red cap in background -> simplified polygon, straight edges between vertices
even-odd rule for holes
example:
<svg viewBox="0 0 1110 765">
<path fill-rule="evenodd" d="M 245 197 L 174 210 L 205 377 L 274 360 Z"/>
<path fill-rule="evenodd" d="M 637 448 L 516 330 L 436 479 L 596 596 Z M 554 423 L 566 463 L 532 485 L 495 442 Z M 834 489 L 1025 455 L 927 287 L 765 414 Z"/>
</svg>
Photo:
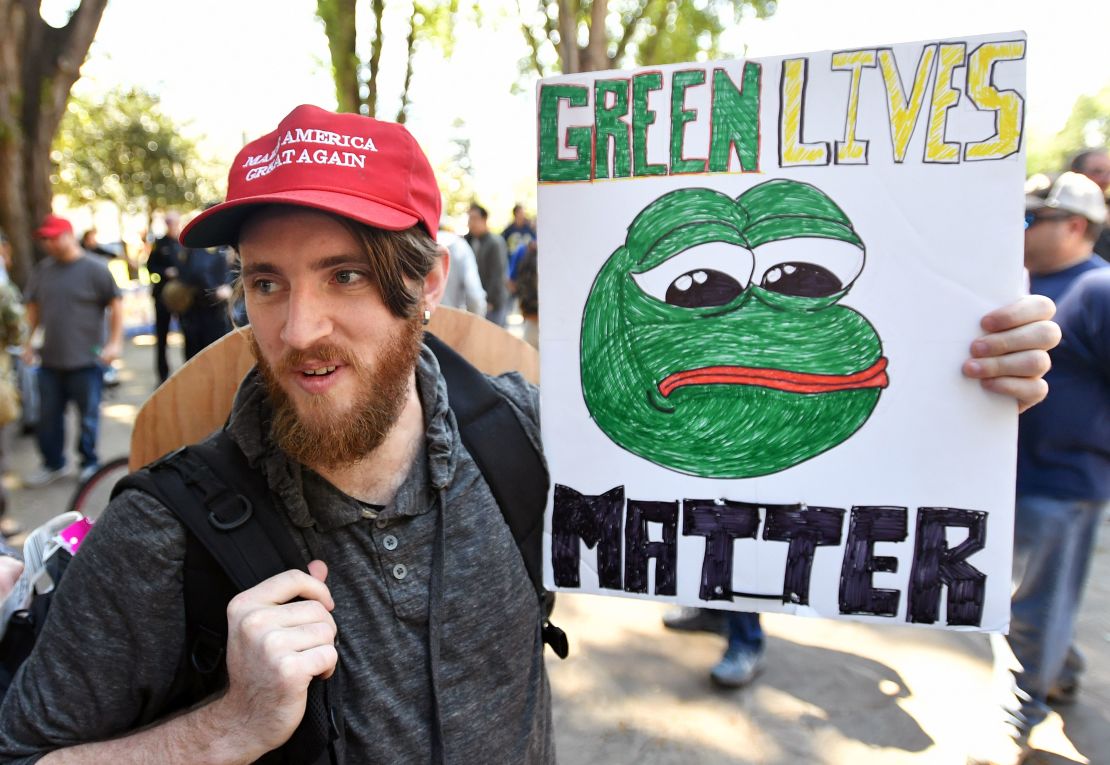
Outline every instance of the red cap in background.
<svg viewBox="0 0 1110 765">
<path fill-rule="evenodd" d="M 66 233 L 73 233 L 73 228 L 71 223 L 67 219 L 51 214 L 44 217 L 42 224 L 34 232 L 34 236 L 38 239 L 53 239 Z"/>
</svg>

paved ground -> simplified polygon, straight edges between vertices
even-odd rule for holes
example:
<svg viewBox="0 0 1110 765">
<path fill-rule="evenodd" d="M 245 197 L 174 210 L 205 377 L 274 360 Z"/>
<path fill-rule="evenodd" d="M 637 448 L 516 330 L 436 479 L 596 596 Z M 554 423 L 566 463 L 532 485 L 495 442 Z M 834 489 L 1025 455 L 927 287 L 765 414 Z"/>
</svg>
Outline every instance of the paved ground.
<svg viewBox="0 0 1110 765">
<path fill-rule="evenodd" d="M 773 765 L 825 764 L 960 765 L 965 744 L 992 720 L 990 653 L 986 637 L 914 628 L 867 625 L 772 615 L 765 618 L 769 639 L 766 671 L 749 690 L 725 694 L 710 687 L 707 672 L 724 647 L 721 637 L 669 633 L 660 627 L 661 606 L 632 600 L 581 596 L 560 596 L 555 620 L 571 637 L 571 658 L 562 662 L 549 656 L 560 762 L 571 765 L 640 763 L 644 765 L 754 763 Z M 1032 764 L 1110 763 L 1110 536 L 1104 533 L 1092 572 L 1079 638 L 1091 664 L 1081 702 L 1049 720 L 1036 742 L 1041 750 Z M 126 349 L 121 387 L 105 402 L 101 441 L 102 460 L 126 452 L 135 411 L 154 386 L 152 350 L 141 336 Z M 29 527 L 64 509 L 75 484 L 71 479 L 38 491 L 19 489 L 17 477 L 38 465 L 32 441 L 14 436 L 8 445 L 13 514 Z"/>
</svg>

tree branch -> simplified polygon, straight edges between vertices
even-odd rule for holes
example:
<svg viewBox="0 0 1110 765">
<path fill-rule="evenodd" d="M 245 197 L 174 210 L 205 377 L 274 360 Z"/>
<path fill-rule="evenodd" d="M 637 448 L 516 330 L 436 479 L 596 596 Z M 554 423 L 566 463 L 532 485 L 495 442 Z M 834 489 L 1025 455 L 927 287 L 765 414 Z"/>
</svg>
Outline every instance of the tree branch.
<svg viewBox="0 0 1110 765">
<path fill-rule="evenodd" d="M 371 45 L 371 54 L 369 62 L 368 93 L 365 101 L 369 116 L 375 117 L 377 113 L 378 77 L 383 41 L 383 32 L 384 0 L 372 0 L 371 4 L 375 15 L 375 35 Z"/>
<path fill-rule="evenodd" d="M 403 85 L 401 92 L 401 101 L 396 119 L 396 123 L 405 124 L 407 117 L 407 112 L 410 102 L 408 93 L 413 75 L 415 46 L 417 35 L 417 27 L 416 18 L 418 14 L 422 14 L 426 21 L 428 17 L 414 1 L 412 17 L 410 23 L 410 29 L 406 39 L 406 68 Z"/>
</svg>

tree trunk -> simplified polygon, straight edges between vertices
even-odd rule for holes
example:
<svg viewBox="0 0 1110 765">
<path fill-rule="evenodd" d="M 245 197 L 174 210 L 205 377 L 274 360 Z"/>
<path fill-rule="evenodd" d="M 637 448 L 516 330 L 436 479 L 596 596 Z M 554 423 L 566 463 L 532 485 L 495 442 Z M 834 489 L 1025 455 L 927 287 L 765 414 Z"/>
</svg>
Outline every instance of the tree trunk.
<svg viewBox="0 0 1110 765">
<path fill-rule="evenodd" d="M 558 22 L 559 40 L 559 50 L 563 74 L 576 73 L 580 71 L 579 48 L 577 37 L 577 26 L 578 4 L 575 0 L 558 0 L 559 16 Z"/>
<path fill-rule="evenodd" d="M 338 110 L 342 112 L 358 113 L 361 103 L 359 68 L 359 60 L 356 49 L 356 0 L 317 0 L 317 16 L 323 21 L 328 42 L 336 90 Z"/>
<path fill-rule="evenodd" d="M 608 55 L 608 33 L 606 27 L 606 17 L 608 13 L 608 0 L 593 0 L 591 8 L 591 18 L 588 43 L 581 57 L 582 71 L 597 71 L 609 68 L 610 63 Z"/>
<path fill-rule="evenodd" d="M 0 0 L 0 224 L 11 238 L 13 247 L 13 278 L 24 285 L 36 258 L 32 241 L 33 227 L 51 210 L 50 157 L 51 144 L 65 110 L 70 90 L 76 81 L 108 0 L 81 0 L 64 28 L 55 29 L 44 22 L 39 14 L 39 3 L 32 0 Z"/>
</svg>

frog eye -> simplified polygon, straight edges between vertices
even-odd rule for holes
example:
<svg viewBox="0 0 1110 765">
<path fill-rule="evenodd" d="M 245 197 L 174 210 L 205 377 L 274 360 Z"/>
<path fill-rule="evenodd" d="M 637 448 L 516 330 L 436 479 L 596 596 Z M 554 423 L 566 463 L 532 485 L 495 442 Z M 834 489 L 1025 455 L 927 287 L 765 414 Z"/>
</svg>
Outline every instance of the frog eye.
<svg viewBox="0 0 1110 765">
<path fill-rule="evenodd" d="M 749 286 L 754 265 L 754 258 L 750 250 L 722 242 L 711 242 L 684 250 L 646 272 L 630 274 L 641 290 L 658 300 L 677 307 L 688 308 L 712 307 L 729 304 Z"/>
<path fill-rule="evenodd" d="M 756 247 L 755 254 L 754 282 L 764 289 L 786 295 L 805 297 L 827 297 L 847 289 L 861 272 L 865 261 L 864 250 L 851 243 L 838 240 L 810 237 L 776 241 Z"/>
</svg>

